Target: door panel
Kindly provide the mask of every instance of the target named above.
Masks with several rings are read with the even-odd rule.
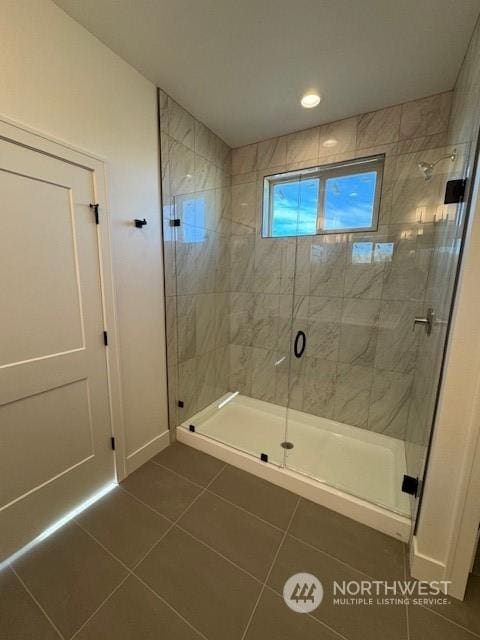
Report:
[[[0,412],[2,423],[2,434],[5,444],[0,451],[0,467],[7,480],[0,487],[0,504],[4,505],[21,498],[25,493],[94,455],[93,439],[89,397],[88,380],[80,380],[55,389],[48,390],[2,406]],[[22,465],[17,464],[22,459]]]
[[[0,140],[0,190],[3,206],[0,222],[0,443],[0,561],[25,544],[62,516],[115,478],[113,453],[110,444],[111,428],[106,359],[97,226],[89,204],[94,201],[94,175],[92,171],[6,140]]]
[[[6,210],[2,220],[2,232],[13,250],[6,252],[2,257],[2,268],[13,276],[2,283],[2,297],[4,301],[0,310],[0,320],[4,342],[1,354],[0,365],[11,364],[38,357],[84,347],[84,343],[79,294],[79,282],[74,232],[74,215],[70,189],[2,171],[0,175],[0,190],[3,202],[14,203],[14,210]],[[34,318],[25,332],[25,325],[18,320],[22,317]],[[42,203],[43,215],[39,215],[38,203]]]

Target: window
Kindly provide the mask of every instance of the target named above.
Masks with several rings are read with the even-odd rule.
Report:
[[[383,171],[384,155],[273,175],[264,177],[263,204],[263,237],[279,237],[373,230],[377,228],[379,204]]]

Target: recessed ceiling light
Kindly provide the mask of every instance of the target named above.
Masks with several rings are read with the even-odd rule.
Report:
[[[336,146],[338,143],[337,139],[331,138],[324,141],[322,146],[329,148],[332,147]]]
[[[301,100],[301,105],[305,108],[313,108],[317,106],[320,102],[321,101],[321,97],[317,94],[313,93],[308,93],[303,96]]]

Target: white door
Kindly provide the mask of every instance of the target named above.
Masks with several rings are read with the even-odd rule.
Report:
[[[94,202],[95,173],[91,170],[7,140],[0,139],[0,561],[19,549],[72,509],[115,480],[114,455],[111,446],[111,431],[98,238],[95,216],[89,205]]]

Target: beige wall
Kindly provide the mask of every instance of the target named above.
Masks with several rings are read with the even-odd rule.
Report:
[[[126,447],[129,455],[159,436],[167,427],[161,232],[159,208],[158,149],[156,88],[48,0],[1,0],[0,40],[2,49],[2,71],[0,77],[0,114],[63,141],[104,157],[107,163],[117,304]],[[149,221],[142,232],[132,226],[132,219],[144,217]]]

